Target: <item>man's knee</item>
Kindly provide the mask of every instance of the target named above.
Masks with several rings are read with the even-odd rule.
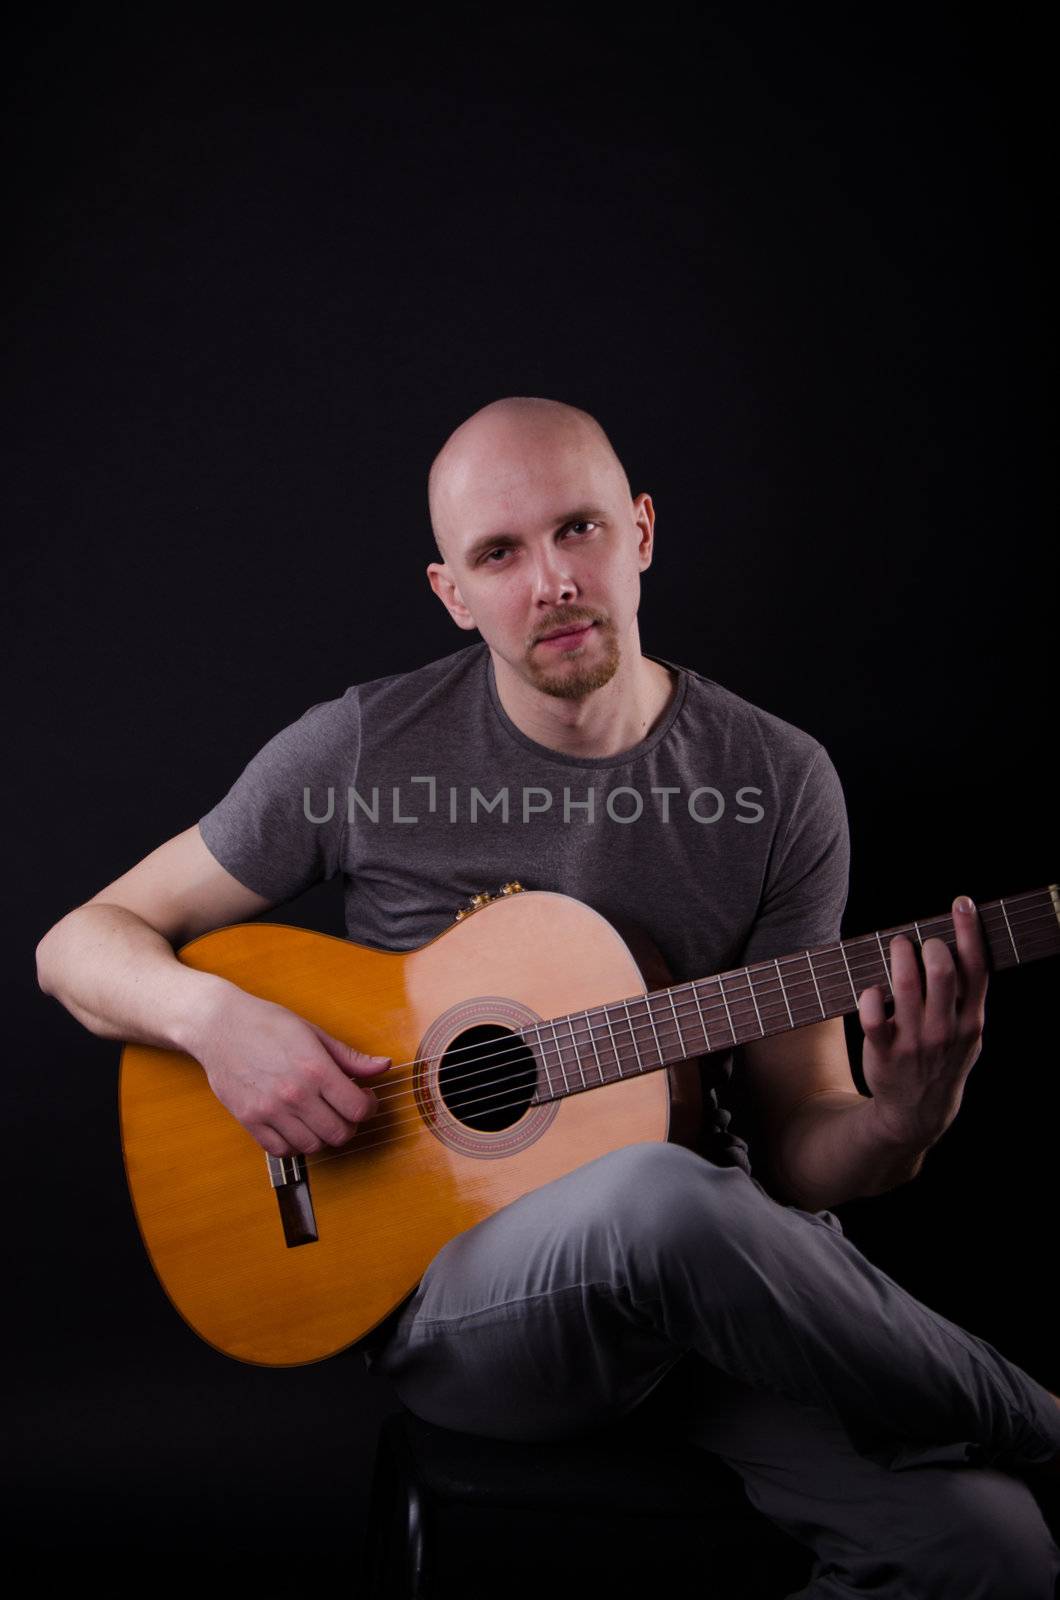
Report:
[[[743,1169],[720,1167],[685,1147],[666,1142],[641,1142],[617,1149],[597,1161],[591,1198],[598,1222],[612,1231],[618,1242],[632,1247],[657,1244],[680,1249],[685,1242],[699,1252],[713,1231],[710,1223],[723,1221],[729,1234],[739,1226],[741,1216],[757,1217],[763,1198]]]
[[[737,1174],[747,1182],[747,1175],[739,1168],[721,1168],[684,1146],[664,1141],[642,1141],[620,1147],[597,1159],[593,1164],[599,1185],[615,1190],[616,1195],[635,1195],[640,1198],[642,1211],[654,1204],[665,1205],[674,1193],[686,1190],[701,1193],[704,1184],[712,1182],[714,1178]]]
[[[924,1500],[924,1509],[930,1515],[931,1535],[910,1547],[908,1558],[910,1576],[917,1581],[914,1593],[963,1600],[1053,1600],[1060,1567],[1060,1553],[1032,1493],[1023,1480],[992,1468],[927,1469],[922,1472],[938,1476],[937,1492]]]

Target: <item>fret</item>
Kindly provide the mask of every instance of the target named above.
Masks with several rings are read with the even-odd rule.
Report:
[[[765,1030],[762,1021],[754,989],[754,982],[753,977],[749,969],[745,969],[750,997],[753,1005],[761,1034],[764,1038]]]
[[[652,1030],[656,1049],[659,1055],[660,1066],[665,1062],[665,1057],[659,1041],[658,1035],[656,1031],[652,1004],[649,996],[645,997],[648,1020]]]
[[[677,1036],[681,1059],[685,1059],[691,1053],[687,1051],[680,1021],[673,995],[673,990],[671,988],[666,990],[670,1003],[677,1032]]]
[[[581,1052],[578,1048],[578,1038],[575,1033],[575,1019],[568,1015],[567,1022],[567,1029],[575,1054],[575,1067],[581,1075],[581,1089],[588,1090],[588,1084],[584,1078],[584,1070],[581,1064]]]
[[[553,1088],[545,1044],[540,1027],[526,1030],[528,1036],[532,1031],[536,1036],[540,1054],[540,1062],[543,1069],[547,1093],[546,1098],[553,1099],[552,1089]]]
[[[563,1080],[563,1085],[564,1093],[570,1093],[570,1087],[566,1072],[566,1065],[564,1060],[562,1048],[554,1019],[551,1024],[557,1052],[559,1059],[560,1070]]]
[[[857,992],[850,969],[845,947],[845,941],[841,941],[837,947],[842,955],[848,983],[851,991],[851,995],[856,1004],[857,1001]]]
[[[548,1094],[548,1098],[551,1098],[552,1086],[551,1076],[545,1044],[541,1034],[541,1027],[536,1027],[533,1031],[536,1035],[538,1047],[540,1064],[543,1071],[545,1084]],[[528,1034],[532,1030],[527,1030]]]
[[[789,1024],[793,1029],[795,1025],[784,984],[783,978],[778,959],[774,957],[774,964],[776,968],[778,980],[788,1016]]]
[[[621,1079],[622,1073],[621,1060],[610,1017],[610,1007],[605,1006],[602,1012],[608,1031],[615,1060],[616,1079]]]
[[[891,991],[892,999],[893,997],[893,984],[890,972],[888,968],[879,932],[877,932],[875,936],[880,953],[881,962],[883,966],[884,979],[887,986]]]
[[[588,1028],[589,1040],[593,1053],[599,1083],[605,1082],[602,1067],[593,1032],[592,1018],[587,1010],[581,1014],[585,1019]]]
[[[1016,962],[1020,964],[1021,958],[1015,940],[1004,899],[1002,899],[999,904],[1004,920],[1006,929]]]
[[[628,1000],[622,1002],[625,1009],[638,1070],[643,1072],[644,1068],[640,1055],[639,1046],[632,1020],[630,1016]]]
[[[732,1037],[732,1042],[735,1047],[737,1040],[737,1036],[725,991],[724,980],[724,975],[722,974],[717,978],[719,990],[725,1009],[729,1027]]]
[[[694,980],[691,985],[691,989],[697,1010],[699,1022],[702,1029],[707,1048],[709,1053],[711,1047],[710,1038],[703,1014],[698,992],[698,983]]]
[[[827,1015],[823,1001],[817,981],[816,973],[812,956],[807,953],[805,957],[813,984],[817,999],[818,1006],[821,1011],[822,1021]]]
[[[918,922],[914,921],[912,926],[915,931],[922,952],[924,942]]]

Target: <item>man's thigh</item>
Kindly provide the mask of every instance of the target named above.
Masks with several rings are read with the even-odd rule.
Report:
[[[684,1352],[664,1339],[645,1308],[638,1308],[623,1283],[617,1235],[604,1224],[611,1194],[625,1181],[627,1158],[615,1150],[525,1195],[451,1240],[437,1253],[381,1349],[373,1355],[371,1371],[389,1377],[406,1406],[426,1419],[455,1429],[499,1438],[532,1440],[564,1437],[605,1424],[639,1404]]]

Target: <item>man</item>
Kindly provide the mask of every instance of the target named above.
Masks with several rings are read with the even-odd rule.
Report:
[[[518,397],[487,405],[454,431],[431,467],[428,498],[439,557],[427,577],[456,624],[484,641],[415,671],[370,681],[315,707],[269,742],[213,810],[57,924],[37,950],[41,984],[96,1033],[183,1049],[200,1061],[219,1100],[272,1155],[343,1145],[375,1107],[371,1078],[389,1066],[298,1017],[174,960],[174,948],[208,928],[245,919],[341,871],[350,937],[387,948],[414,949],[449,926],[458,898],[509,879],[574,895],[616,922],[634,918],[652,936],[677,982],[838,939],[849,850],[841,786],[818,741],[696,673],[641,652],[637,622],[641,574],[652,561],[655,510],[647,493],[636,497],[601,427],[584,412],[550,401]],[[986,1344],[916,1301],[856,1251],[827,1206],[909,1180],[954,1118],[980,1046],[988,974],[975,908],[954,902],[957,962],[939,939],[923,944],[924,988],[910,941],[890,944],[894,1016],[877,987],[860,994],[866,1098],[852,1080],[841,1018],[770,1036],[741,1048],[739,1065],[761,1124],[760,1182],[722,1104],[733,1057],[707,1057],[707,1108],[700,1154],[674,1144],[637,1143],[576,1168],[449,1241],[411,1295],[363,1345],[369,1368],[388,1374],[411,1409],[448,1426],[513,1438],[559,1437],[646,1404],[672,1409],[688,1436],[736,1466],[759,1507],[817,1551],[813,1595],[1051,1596],[1060,1555],[1019,1472],[1060,1452],[1056,1398]]]

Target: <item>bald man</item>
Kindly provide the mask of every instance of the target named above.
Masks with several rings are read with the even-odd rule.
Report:
[[[201,1062],[216,1096],[271,1155],[340,1147],[378,1107],[370,1082],[390,1065],[224,980],[183,967],[173,950],[197,934],[281,904],[321,878],[344,878],[348,936],[378,948],[414,950],[450,926],[456,900],[507,880],[575,896],[621,928],[636,923],[679,982],[838,941],[848,879],[849,837],[840,781],[821,743],[694,670],[641,650],[638,627],[641,575],[652,562],[655,513],[649,494],[636,495],[601,426],[584,411],[548,399],[516,396],[484,406],[451,434],[431,466],[427,495],[438,555],[426,575],[451,618],[480,641],[411,671],[356,684],[279,731],[205,816],[54,926],[38,948],[40,983],[97,1034],[184,1049]],[[639,1142],[583,1164],[455,1237],[362,1347],[368,1370],[388,1376],[413,1412],[452,1428],[515,1440],[565,1437],[634,1411],[674,1427],[740,1471],[754,1504],[816,1552],[811,1596],[1051,1597],[1060,1557],[1025,1479],[1060,1453],[1060,1402],[1023,1370],[910,1295],[851,1246],[830,1206],[910,1180],[954,1118],[981,1043],[988,969],[975,909],[955,901],[956,961],[938,938],[923,944],[924,984],[909,940],[892,941],[893,1018],[878,987],[858,1000],[868,1097],[856,1091],[839,1017],[702,1058],[702,1124],[693,1146]],[[756,1172],[725,1102],[736,1065],[756,1113]]]

